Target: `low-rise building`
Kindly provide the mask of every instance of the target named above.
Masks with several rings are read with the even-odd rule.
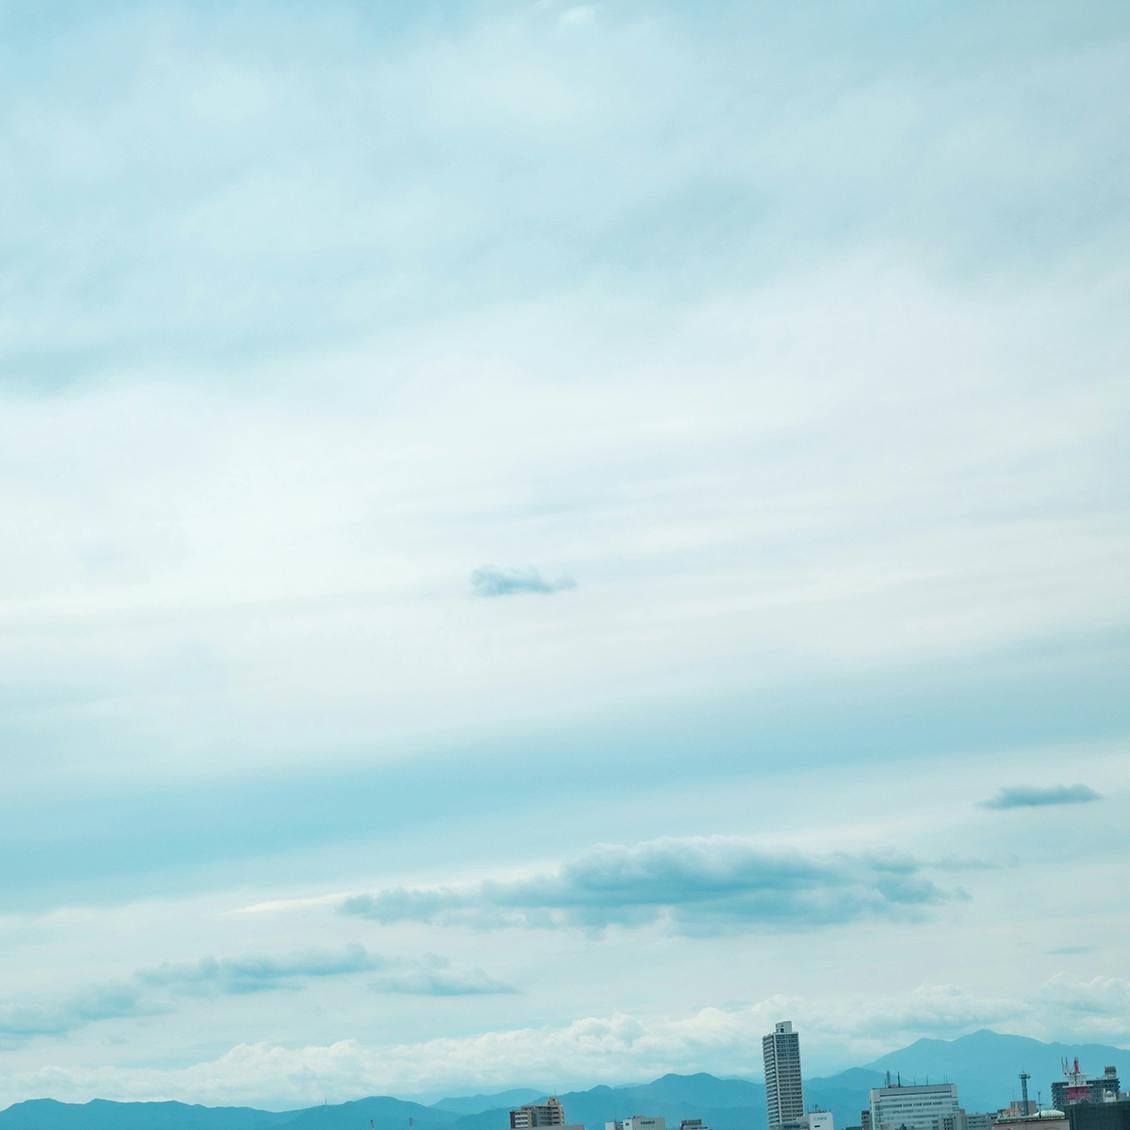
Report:
[[[540,1130],[552,1127],[561,1130],[585,1130],[584,1126],[566,1123],[564,1107],[556,1096],[550,1096],[544,1103],[528,1104],[511,1110],[509,1116],[510,1130]]]
[[[607,1121],[605,1125],[605,1130],[666,1130],[666,1121],[664,1117],[658,1116],[646,1116],[637,1114],[623,1120]]]
[[[1069,1130],[1068,1120],[1064,1112],[1057,1109],[1047,1109],[1028,1115],[1019,1114],[1014,1116],[1007,1116],[1003,1111],[996,1119],[994,1130]]]
[[[1067,1111],[1069,1130],[1130,1130],[1130,1100],[1114,1098],[1103,1102],[1088,1102],[1072,1104]]]

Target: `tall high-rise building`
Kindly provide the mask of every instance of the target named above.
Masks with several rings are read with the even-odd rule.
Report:
[[[794,1032],[791,1021],[783,1021],[776,1024],[773,1032],[763,1037],[763,1057],[769,1130],[780,1130],[783,1124],[800,1119],[804,1112],[804,1107],[798,1034]]]

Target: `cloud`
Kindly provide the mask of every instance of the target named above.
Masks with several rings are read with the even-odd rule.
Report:
[[[175,992],[194,993],[212,992],[228,995],[235,995],[295,987],[296,982],[309,978],[333,977],[374,970],[386,964],[387,960],[367,952],[361,945],[353,945],[339,952],[313,951],[281,958],[253,955],[231,958],[206,957],[195,962],[168,964],[139,971],[134,975],[141,984],[163,987]]]
[[[370,952],[358,944],[336,951],[310,951],[279,957],[252,954],[228,958],[205,957],[193,962],[169,963],[137,970],[127,980],[91,985],[53,1000],[0,1002],[0,1046],[15,1046],[37,1036],[60,1036],[95,1022],[172,1012],[178,999],[205,996],[234,996],[282,990],[298,991],[307,980],[383,971],[371,986],[384,992],[428,996],[454,996],[517,993],[517,988],[492,977],[482,969],[456,970],[447,959],[432,954],[419,958],[384,957]]]
[[[1066,1010],[1112,1021],[1123,1033],[1130,1032],[1130,980],[1118,977],[1096,976],[1089,978],[1081,978],[1063,972],[1052,977],[1043,987],[1042,995],[1047,1001],[1052,1002]]]
[[[373,990],[389,993],[430,996],[465,996],[514,994],[518,992],[517,987],[490,976],[480,968],[462,971],[450,969],[450,961],[429,954],[413,969],[385,974],[370,983]]]
[[[1079,783],[1069,786],[1063,785],[1046,787],[1028,786],[1003,787],[996,796],[981,802],[982,807],[999,810],[1004,810],[1016,808],[1073,805],[1093,802],[1102,798],[1099,794],[1084,784]]]
[[[49,1001],[12,1001],[0,1003],[0,1046],[13,1046],[34,1037],[61,1035],[92,1022],[153,1014],[165,1010],[145,999],[139,986],[127,983],[109,983],[88,987]]]
[[[913,915],[952,896],[922,875],[919,863],[902,857],[832,855],[820,856],[794,851],[769,852],[737,837],[662,838],[632,846],[598,845],[551,871],[523,878],[491,879],[463,887],[396,887],[345,898],[342,911],[386,923],[408,921],[483,927],[518,926],[530,928],[565,926],[599,929],[612,925],[635,926],[666,920],[676,931],[693,934],[760,928],[801,929],[851,921],[863,917]]]
[[[1043,1024],[1059,1015],[1054,994],[1036,993],[1034,1001],[969,991],[949,984],[923,984],[912,990],[888,995],[850,992],[831,998],[778,995],[730,1008],[711,1007],[674,1015],[642,1015],[624,1011],[585,1016],[557,1025],[511,1028],[376,1047],[349,1039],[328,1045],[241,1044],[215,1059],[184,1067],[55,1067],[41,1062],[8,1078],[9,1095],[23,1096],[51,1091],[58,1097],[75,1101],[96,1096],[137,1099],[171,1097],[216,1104],[266,1104],[280,1108],[385,1093],[419,1093],[449,1088],[511,1085],[514,1079],[548,1075],[569,1084],[620,1083],[630,1079],[654,1078],[669,1071],[747,1075],[750,1051],[773,1022],[786,1015],[798,1022],[810,1053],[834,1047],[837,1055],[861,1063],[923,1035],[939,1032],[956,1035],[990,1025],[1043,1034]],[[1115,1025],[1115,1017],[1100,1017],[1095,1023]]]
[[[563,576],[555,580],[547,580],[535,569],[500,568],[493,566],[483,566],[473,571],[470,578],[471,585],[479,597],[500,597],[527,593],[550,594],[577,588],[577,582],[571,577]]]

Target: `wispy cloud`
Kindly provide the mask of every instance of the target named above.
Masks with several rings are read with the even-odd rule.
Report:
[[[0,1003],[0,1047],[17,1045],[36,1036],[57,1036],[98,1021],[146,1015],[164,1011],[163,1007],[146,999],[140,985],[127,983],[107,983],[88,987],[48,1000],[11,1001]]]
[[[500,568],[493,566],[483,566],[473,571],[470,578],[471,585],[478,597],[497,597],[531,593],[548,594],[569,590],[577,587],[576,580],[566,575],[553,580],[545,578],[536,569]]]
[[[795,851],[770,852],[735,837],[662,838],[632,846],[599,845],[551,871],[519,879],[490,879],[465,887],[397,887],[349,897],[341,904],[344,912],[383,922],[412,921],[467,924],[486,928],[513,925],[531,928],[565,926],[599,929],[613,925],[634,926],[665,919],[681,932],[694,933],[760,928],[804,929],[873,916],[911,914],[951,896],[922,874],[920,865],[911,859],[840,855],[818,856]]]
[[[221,959],[206,957],[194,962],[167,964],[139,971],[135,976],[141,984],[163,987],[175,992],[194,993],[212,992],[229,995],[268,991],[280,988],[293,988],[304,979],[340,976],[378,969],[387,964],[387,960],[369,952],[358,944],[337,952],[314,951],[280,958],[255,955]]]
[[[465,996],[514,994],[518,992],[516,987],[491,976],[479,968],[464,970],[452,969],[449,960],[429,954],[419,962],[416,968],[391,972],[382,975],[370,983],[372,988],[380,992],[428,996]]]
[[[480,968],[455,969],[449,960],[433,953],[415,959],[374,954],[358,944],[336,951],[310,951],[283,956],[245,955],[227,958],[205,957],[193,962],[168,963],[135,971],[125,980],[92,985],[51,999],[30,999],[0,1002],[0,1046],[16,1046],[36,1036],[61,1036],[95,1022],[171,1012],[180,998],[234,996],[283,990],[298,991],[310,980],[382,971],[371,987],[383,992],[424,996],[454,996],[516,993],[519,989],[493,977]]]
[[[1101,795],[1085,784],[1079,783],[1070,786],[1064,785],[1046,787],[1024,786],[1004,787],[993,797],[981,802],[982,806],[991,809],[1004,810],[1017,808],[1074,805],[1093,802],[1101,799]]]

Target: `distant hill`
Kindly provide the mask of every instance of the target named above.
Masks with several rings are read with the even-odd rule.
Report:
[[[450,1097],[440,1100],[430,1105],[435,1109],[446,1111],[459,1115],[469,1115],[478,1114],[488,1110],[509,1109],[535,1101],[547,1095],[545,1090],[518,1088],[491,1094]]]
[[[409,1117],[415,1130],[507,1130],[509,1108],[542,1097],[536,1090],[521,1088],[491,1094],[446,1098],[430,1106],[386,1096],[278,1113],[248,1108],[211,1108],[174,1102],[120,1103],[98,1100],[83,1104],[68,1104],[46,1099],[17,1103],[0,1113],[0,1130],[283,1130],[370,1130],[407,1130]],[[857,1124],[871,1087],[882,1084],[886,1070],[901,1075],[903,1083],[946,1079],[957,1083],[962,1104],[970,1112],[995,1109],[1008,1103],[1018,1090],[1017,1076],[1022,1069],[1032,1074],[1031,1093],[1050,1097],[1050,1083],[1060,1077],[1060,1060],[1078,1056],[1085,1071],[1098,1075],[1108,1063],[1122,1068],[1130,1078],[1130,1051],[1103,1045],[1045,1044],[1035,1040],[983,1030],[954,1040],[921,1039],[864,1067],[805,1081],[806,1104],[832,1110],[837,1128]],[[669,1074],[646,1084],[615,1087],[603,1086],[560,1094],[570,1121],[584,1124],[587,1130],[603,1130],[604,1122],[638,1113],[664,1116],[675,1130],[682,1118],[701,1117],[712,1130],[766,1130],[764,1088],[761,1083],[700,1073],[688,1075]]]
[[[294,1115],[290,1112],[280,1114],[251,1108],[233,1107],[209,1107],[172,1102],[123,1103],[97,1099],[84,1104],[67,1104],[47,1098],[17,1103],[0,1112],[0,1126],[7,1130],[136,1130],[244,1130],[271,1130],[288,1122]]]
[[[882,1085],[884,1078],[883,1073],[862,1068],[853,1068],[834,1076],[805,1080],[804,1091],[806,1103],[832,1112],[835,1126],[839,1128],[860,1124],[860,1113],[868,1104],[870,1088]]]
[[[683,1117],[702,1117],[713,1130],[765,1130],[764,1086],[744,1080],[722,1079],[701,1072],[693,1075],[668,1074],[650,1083],[617,1087],[601,1085],[587,1090],[559,1093],[569,1121],[583,1124],[587,1130],[602,1130],[605,1122],[639,1113],[662,1116],[675,1123],[675,1130]],[[453,1130],[506,1130],[507,1108],[485,1111],[460,1119]]]
[[[455,1113],[409,1101],[383,1096],[367,1098],[338,1104],[326,1104],[291,1113],[286,1124],[286,1130],[369,1130],[370,1123],[378,1130],[407,1130],[410,1117],[415,1130],[436,1130],[454,1126],[459,1120]]]
[[[1079,1057],[1083,1070],[1090,1074],[1100,1074],[1106,1065],[1114,1065],[1124,1070],[1124,1077],[1130,1077],[1130,1050],[1097,1044],[1049,1044],[1025,1037],[1003,1034],[984,1029],[953,1040],[921,1039],[901,1050],[884,1055],[867,1066],[871,1071],[901,1073],[902,1081],[948,1080],[957,1084],[961,1104],[969,1111],[991,1110],[1006,1105],[1013,1098],[1019,1098],[1018,1074],[1024,1070],[1031,1074],[1030,1097],[1035,1099],[1039,1090],[1046,1104],[1050,1102],[1050,1084],[1061,1079],[1061,1059]]]
[[[583,1124],[587,1130],[602,1130],[605,1122],[639,1113],[664,1116],[675,1130],[683,1118],[701,1117],[712,1130],[767,1130],[764,1087],[761,1083],[700,1073],[691,1075],[668,1074],[650,1083],[617,1087],[599,1086],[582,1091],[560,1093],[569,1121]],[[882,1082],[882,1075],[859,1068],[828,1079],[812,1079],[805,1084],[806,1101],[832,1111],[839,1126],[855,1123],[866,1100],[868,1088]],[[507,1126],[507,1107],[460,1118],[451,1130],[504,1130]]]

